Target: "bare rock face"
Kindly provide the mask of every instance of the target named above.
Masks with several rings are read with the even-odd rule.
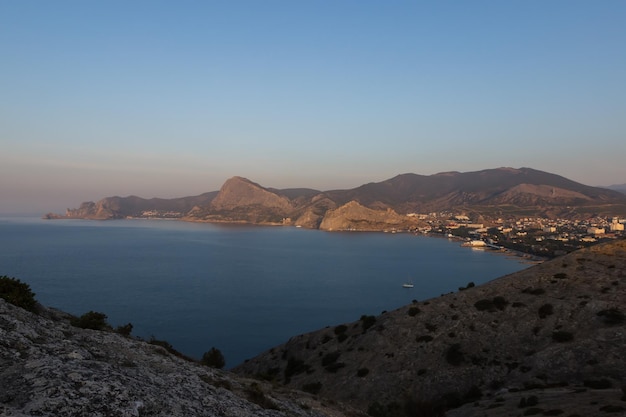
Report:
[[[173,356],[162,347],[126,337],[112,332],[80,329],[70,326],[65,314],[44,309],[39,316],[7,303],[0,297],[0,416],[161,416],[175,417],[212,416],[355,416],[360,414],[340,406],[325,406],[308,394],[274,389],[267,384],[242,378]]]
[[[103,220],[112,219],[121,217],[119,214],[119,202],[114,200],[113,198],[105,198],[97,203],[91,202],[83,202],[78,209],[67,209],[65,217],[68,218],[84,219]]]
[[[327,211],[319,227],[321,230],[336,231],[348,230],[369,231],[381,230],[399,228],[407,228],[407,226],[412,224],[410,218],[398,214],[391,209],[381,210],[376,210],[365,207],[355,201],[351,201],[346,204],[336,209]]]
[[[242,177],[233,177],[225,182],[218,194],[212,202],[212,207],[216,210],[226,210],[244,206],[253,206],[257,205],[278,210],[286,214],[293,208],[288,198],[280,196]]]
[[[287,197],[279,195],[264,188],[259,185],[241,177],[233,177],[225,182],[217,195],[212,201],[210,205],[200,210],[190,212],[184,220],[198,221],[265,224],[283,224],[288,223],[288,218],[293,209],[293,205]]]
[[[244,375],[266,375],[276,382],[293,388],[318,387],[319,395],[346,402],[377,415],[394,410],[409,410],[408,415],[436,415],[469,402],[457,416],[497,416],[522,415],[528,407],[540,408],[551,415],[576,415],[604,415],[603,409],[626,413],[626,391],[626,348],[626,239],[578,251],[476,287],[471,283],[457,292],[419,302],[376,316],[363,316],[360,320],[294,337],[287,342],[239,366],[235,371]]]

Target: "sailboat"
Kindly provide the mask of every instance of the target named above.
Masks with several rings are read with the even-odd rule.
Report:
[[[414,283],[413,285],[412,281],[409,281],[402,284],[403,289],[404,288],[412,288],[414,287]]]

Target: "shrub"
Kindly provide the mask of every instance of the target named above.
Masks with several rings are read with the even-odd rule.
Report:
[[[335,327],[334,332],[337,335],[344,334],[347,330],[347,326],[345,325],[339,325]]]
[[[604,323],[608,325],[616,325],[624,323],[626,321],[626,317],[624,313],[617,308],[612,308],[608,309],[602,310],[596,314],[602,318]]]
[[[538,311],[539,317],[543,319],[550,315],[552,315],[554,310],[552,304],[543,304],[539,309]]]
[[[369,373],[369,369],[365,368],[360,368],[357,372],[357,376],[360,377],[364,377]]]
[[[562,272],[558,273],[557,273],[553,275],[555,279],[556,278],[559,279],[563,279],[567,278],[567,274]]]
[[[302,387],[302,391],[308,392],[315,395],[319,393],[322,387],[322,383],[320,382],[315,382],[313,383],[308,383],[303,385]]]
[[[122,326],[118,326],[116,329],[116,332],[122,335],[127,337],[130,336],[131,332],[132,332],[133,326],[131,323],[127,323],[127,324]]]
[[[561,343],[572,341],[574,337],[573,333],[566,331],[556,331],[552,333],[552,337],[553,341]]]
[[[377,319],[373,316],[369,315],[362,315],[360,319],[362,326],[363,332],[364,332],[375,324],[376,320]]]
[[[90,311],[77,318],[73,318],[70,323],[74,326],[85,329],[100,330],[104,330],[110,327],[106,320],[107,316],[103,313],[92,311]]]
[[[308,372],[310,369],[310,365],[308,365],[302,360],[292,357],[288,359],[287,365],[284,372],[286,378],[289,379],[291,376],[303,373],[304,372]]]
[[[464,357],[460,344],[457,343],[450,346],[447,350],[445,356],[448,363],[454,366],[459,366],[464,362]]]
[[[508,302],[504,297],[500,296],[497,296],[493,298],[493,303],[495,307],[499,310],[504,310],[509,303]]]
[[[202,364],[213,368],[222,369],[225,365],[225,359],[223,355],[219,349],[212,347],[211,349],[203,354],[201,361]]]
[[[4,299],[8,302],[31,312],[35,312],[36,306],[35,294],[33,293],[28,284],[22,282],[18,279],[5,276],[0,276],[0,297]]]
[[[613,384],[610,380],[606,379],[600,379],[598,380],[584,380],[583,384],[587,387],[598,390],[607,389],[613,388]]]
[[[494,311],[495,307],[492,300],[488,299],[483,299],[478,301],[474,304],[474,305],[477,310],[482,311]]]
[[[417,307],[415,306],[411,306],[408,311],[408,315],[412,317],[415,316],[420,313],[421,310]]]
[[[534,295],[540,295],[545,293],[545,290],[542,288],[533,288],[529,287],[522,290],[522,294],[523,293]]]
[[[417,342],[429,342],[433,340],[433,337],[429,335],[423,335],[421,336],[417,336],[416,339]]]
[[[331,364],[336,362],[339,357],[340,357],[341,353],[337,351],[326,354],[322,359],[321,364],[325,367]]]

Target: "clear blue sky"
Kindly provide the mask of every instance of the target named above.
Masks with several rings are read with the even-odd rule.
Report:
[[[4,0],[0,2],[0,212],[58,211],[110,195],[177,197],[217,190],[227,178],[239,175],[269,187],[349,188],[408,172],[427,175],[450,170],[471,171],[504,166],[537,168],[594,186],[626,182],[626,1],[368,1],[56,1]]]

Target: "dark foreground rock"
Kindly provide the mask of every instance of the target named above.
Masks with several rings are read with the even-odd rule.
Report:
[[[0,297],[0,416],[270,416],[356,416],[360,414],[338,405],[325,405],[311,395],[285,390],[277,390],[266,384],[243,378],[176,357],[162,347],[126,337],[112,332],[80,329],[70,326],[67,314],[43,308],[39,316],[7,303]]]

